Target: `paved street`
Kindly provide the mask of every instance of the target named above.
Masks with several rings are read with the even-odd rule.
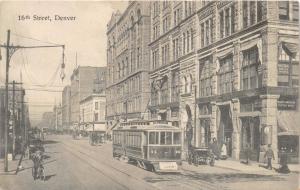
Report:
[[[45,159],[46,177],[46,181],[34,180],[31,175],[31,170],[32,162],[26,158],[22,164],[25,169],[21,171],[16,175],[5,175],[1,172],[0,183],[0,190],[42,189],[57,190],[66,189],[79,190],[86,189],[90,190],[97,189],[165,189],[203,189],[207,190],[212,189],[216,190],[221,189],[237,189],[241,190],[246,189],[292,189],[297,189],[297,173],[293,173],[286,175],[280,175],[273,172],[268,172],[261,174],[247,173],[230,169],[226,169],[218,167],[202,166],[197,167],[188,165],[184,162],[181,174],[158,174],[146,171],[135,166],[112,158],[111,148],[111,144],[105,144],[101,146],[90,146],[87,139],[74,140],[69,136],[48,136],[45,142],[46,152],[47,158]],[[14,170],[13,163],[10,162],[10,170]]]

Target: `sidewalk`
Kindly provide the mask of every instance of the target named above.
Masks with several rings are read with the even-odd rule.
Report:
[[[221,167],[219,168],[229,169],[242,172],[253,173],[261,173],[272,174],[277,173],[274,169],[278,169],[280,165],[275,163],[272,164],[273,166],[273,170],[268,170],[263,166],[266,166],[262,163],[255,162],[251,162],[250,165],[247,165],[237,160],[232,160],[228,159],[226,160],[216,160],[215,165],[215,167]],[[289,164],[288,166],[291,172],[296,173],[300,173],[300,165],[298,164]]]
[[[8,172],[4,172],[4,159],[0,159],[0,175],[15,175],[16,170],[18,166],[18,165],[21,155],[16,155],[15,159],[11,161],[8,161]],[[24,167],[24,162],[28,160],[28,158],[24,157],[23,158],[21,165],[22,166]],[[21,168],[19,171],[22,170]]]

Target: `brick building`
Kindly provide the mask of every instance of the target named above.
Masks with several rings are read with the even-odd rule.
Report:
[[[285,147],[289,152],[291,161],[295,161],[298,156],[299,142],[299,128],[295,124],[299,122],[297,101],[298,97],[299,63],[298,43],[299,39],[298,2],[294,1],[181,1],[172,2],[167,1],[159,2],[153,1],[151,5],[151,41],[149,45],[151,56],[150,86],[151,96],[150,110],[151,118],[157,118],[171,120],[178,124],[186,133],[185,137],[196,147],[207,147],[212,138],[217,138],[219,143],[226,142],[229,156],[235,159],[241,159],[245,157],[245,150],[248,145],[251,150],[251,160],[260,161],[267,144],[271,144],[276,154],[280,148]]]
[[[197,12],[200,24],[200,47],[197,51],[197,83],[198,88],[196,116],[196,123],[194,143],[197,146],[206,146],[212,137],[216,137],[218,141],[227,143],[229,156],[238,159],[244,158],[247,145],[251,150],[251,159],[257,161],[261,160],[267,144],[271,144],[276,155],[280,147],[286,147],[293,156],[298,157],[298,141],[299,129],[295,126],[296,120],[298,91],[299,71],[299,64],[298,43],[299,39],[298,2],[294,1],[251,1],[229,2],[216,1],[208,3]],[[286,138],[292,139],[289,144]]]
[[[78,123],[82,122],[82,118],[80,118],[80,101],[82,100],[93,93],[105,91],[105,85],[106,67],[98,67],[84,66],[80,66],[74,70],[72,75],[71,78],[71,94],[70,98],[71,106],[71,117],[70,121],[71,125],[76,124],[80,124]]]
[[[148,106],[150,93],[148,89],[149,83],[149,52],[148,45],[150,41],[150,15],[149,2],[130,1],[126,10],[122,14],[118,12],[113,14],[107,26],[107,86],[106,90],[107,102],[107,119],[109,127],[113,127],[118,120],[123,119],[132,119],[145,118],[145,114]]]

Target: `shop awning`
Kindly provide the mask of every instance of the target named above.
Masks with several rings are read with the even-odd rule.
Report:
[[[278,130],[278,134],[279,136],[286,135],[295,135],[299,136],[300,134],[300,114],[295,111],[278,111],[277,120]]]
[[[297,56],[298,50],[298,44],[290,43],[286,42],[282,42],[282,47],[285,52],[290,56],[294,58],[295,58],[296,54]]]

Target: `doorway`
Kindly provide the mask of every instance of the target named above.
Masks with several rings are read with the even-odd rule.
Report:
[[[227,153],[230,158],[232,155],[232,139],[233,127],[231,114],[230,105],[221,105],[223,106],[219,106],[219,116],[220,120],[219,121],[218,136],[218,140],[219,144],[225,143],[227,149]]]

